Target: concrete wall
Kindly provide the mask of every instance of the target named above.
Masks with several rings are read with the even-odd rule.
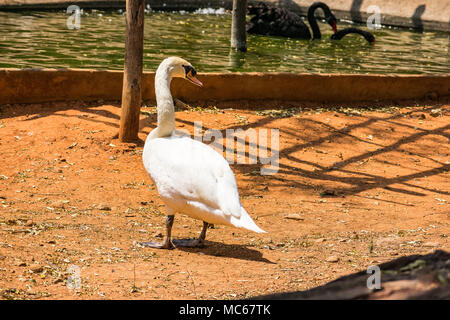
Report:
[[[432,93],[436,96],[446,97],[450,96],[450,75],[362,75],[271,73],[204,73],[197,76],[204,84],[204,88],[199,88],[182,79],[174,79],[172,86],[173,96],[188,102],[213,100],[220,101],[245,100],[269,100],[335,102],[378,101],[387,100],[422,99]],[[118,71],[71,70],[0,69],[0,104],[13,103],[27,103],[72,100],[121,100],[123,72]],[[143,76],[143,100],[155,100],[154,85],[154,73],[146,72]]]
[[[368,15],[367,10],[370,5],[377,5],[381,10],[381,20],[382,24],[406,27],[412,27],[417,29],[450,31],[450,0],[323,0],[332,10],[339,19],[346,19],[366,23]],[[83,8],[125,8],[125,0],[99,0],[95,1],[83,0],[0,0],[0,10],[40,9],[47,8],[58,8],[63,9],[72,4],[78,4]],[[153,9],[160,10],[192,10],[197,8],[210,7],[224,7],[228,9],[232,7],[232,0],[145,0]],[[317,0],[263,0],[279,6],[286,7],[301,14],[305,15],[309,6]],[[259,2],[259,0],[247,0],[250,2]]]
[[[450,31],[450,0],[334,0],[330,1],[324,0],[322,1],[328,4],[338,19],[344,19],[366,24],[367,20],[373,13],[367,13],[369,7],[375,5],[380,8],[381,16],[381,24],[414,28],[421,30],[433,30]],[[319,0],[266,0],[266,2],[275,3],[305,15],[309,6]]]

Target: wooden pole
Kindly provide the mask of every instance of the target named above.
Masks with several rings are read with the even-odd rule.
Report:
[[[231,47],[240,51],[245,52],[247,51],[246,36],[246,18],[247,0],[233,0],[232,20],[231,41]]]
[[[121,112],[119,135],[120,142],[128,142],[137,140],[139,128],[139,119],[142,95],[141,90],[141,80],[143,65],[143,42],[144,16],[145,0],[126,0],[126,27],[125,50],[124,69]]]

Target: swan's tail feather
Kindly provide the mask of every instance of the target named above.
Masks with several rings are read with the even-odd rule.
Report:
[[[253,220],[248,214],[242,206],[241,208],[241,214],[239,219],[232,217],[232,224],[237,227],[242,228],[244,228],[248,230],[253,231],[257,233],[268,233],[262,229],[256,225],[256,224]]]

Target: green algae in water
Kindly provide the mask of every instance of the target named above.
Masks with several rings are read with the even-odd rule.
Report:
[[[403,29],[382,29],[373,31],[376,38],[376,45],[370,45],[359,35],[350,35],[339,41],[333,41],[329,39],[332,32],[327,24],[319,22],[323,35],[323,39],[314,41],[264,36],[248,35],[248,53],[230,51],[229,44],[231,21],[231,14],[155,13],[145,15],[144,71],[154,71],[163,58],[173,55],[182,56],[192,63],[199,72],[305,72],[318,73],[443,74],[449,73],[449,34],[442,32],[416,32]],[[87,11],[81,17],[81,29],[67,29],[66,22],[69,15],[64,12],[0,12],[0,67],[31,68],[85,68],[123,70],[125,23],[125,15],[116,11]],[[346,28],[348,24],[340,22],[338,28]],[[359,28],[366,29],[365,25]]]

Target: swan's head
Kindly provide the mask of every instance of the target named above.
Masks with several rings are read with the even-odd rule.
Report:
[[[330,12],[330,14],[326,17],[326,21],[332,28],[335,34],[338,30],[337,29],[337,20],[335,16]]]
[[[171,76],[172,77],[184,78],[194,84],[199,86],[203,86],[202,82],[199,81],[196,77],[197,72],[193,66],[187,61],[181,58],[177,57],[170,57],[165,60],[166,65]]]

